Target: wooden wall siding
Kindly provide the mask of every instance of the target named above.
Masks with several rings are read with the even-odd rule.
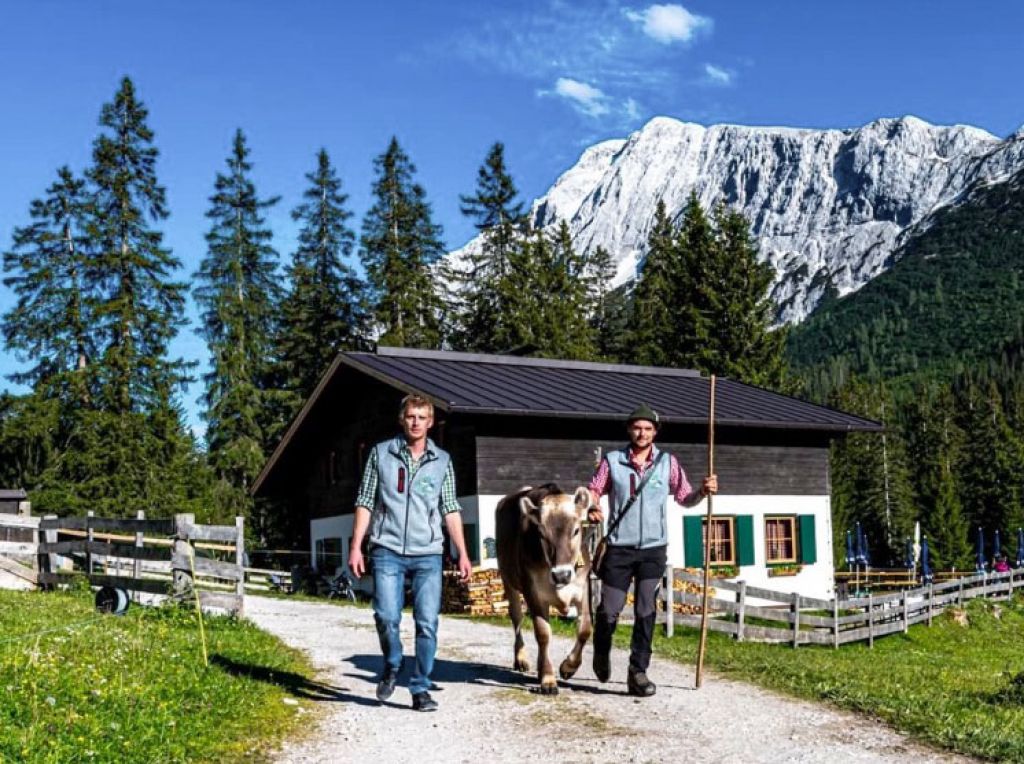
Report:
[[[588,481],[594,470],[595,447],[601,446],[603,453],[623,447],[624,441],[591,441],[558,439],[481,437],[476,438],[478,493],[504,495],[522,486],[554,481],[566,490]],[[828,495],[828,451],[824,447],[805,447],[716,445],[715,460],[721,492],[733,495]],[[678,457],[692,482],[706,470],[707,448],[703,445],[658,442],[659,447],[669,450]]]

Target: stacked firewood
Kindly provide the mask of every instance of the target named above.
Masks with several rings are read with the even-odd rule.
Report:
[[[504,615],[508,613],[508,602],[500,575],[496,569],[479,569],[474,571],[467,583],[461,581],[456,573],[447,573],[444,578],[444,586],[442,592],[442,611],[446,613],[466,613],[477,616]]]
[[[702,586],[696,583],[673,579],[673,591],[691,594],[699,597],[702,592]],[[678,601],[678,596],[676,596],[673,603],[673,612],[680,614],[699,614],[701,610],[699,605],[684,604]],[[631,589],[627,597],[627,604],[631,606],[635,600]],[[658,604],[658,609],[663,612],[665,605],[664,599],[659,597]],[[689,573],[700,574],[700,569],[684,569]],[[709,590],[709,597],[715,597],[715,590],[713,586]]]

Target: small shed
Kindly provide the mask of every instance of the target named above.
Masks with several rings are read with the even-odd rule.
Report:
[[[433,401],[436,411],[432,438],[453,456],[469,551],[475,565],[494,567],[494,509],[502,496],[521,487],[552,481],[569,490],[588,481],[601,455],[626,444],[624,418],[640,401],[650,404],[663,418],[657,446],[675,453],[694,484],[706,471],[710,380],[691,370],[382,347],[375,352],[343,352],[337,356],[263,468],[252,489],[256,496],[274,497],[285,506],[298,543],[309,548],[315,566],[331,569],[347,562],[356,491],[369,448],[398,431],[398,409],[403,396],[413,391]],[[828,450],[831,440],[853,431],[881,431],[879,423],[721,377],[716,384],[715,463],[720,489],[709,534],[713,561],[723,574],[780,590],[825,597],[834,586]],[[669,561],[678,566],[699,567],[703,565],[704,503],[687,509],[669,501]]]

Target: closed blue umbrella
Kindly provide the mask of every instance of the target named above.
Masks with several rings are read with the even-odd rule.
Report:
[[[985,556],[983,529],[979,526],[977,530],[976,543],[976,572],[982,572],[986,569]]]
[[[1016,556],[1015,567],[1019,568],[1024,567],[1024,528],[1018,528],[1017,539],[1017,552]]]
[[[904,563],[906,568],[909,570],[914,568],[914,559],[913,544],[910,538],[908,536],[905,541],[905,559]]]
[[[927,538],[926,536],[922,539],[920,557],[921,565],[922,579],[925,583],[929,583],[932,579],[933,575],[930,566],[930,552]]]
[[[856,562],[856,557],[854,551],[853,539],[851,531],[847,529],[846,534],[846,562],[849,567]]]
[[[860,563],[866,566],[870,566],[870,559],[868,546],[865,533],[859,523],[857,524],[858,546],[858,556]]]

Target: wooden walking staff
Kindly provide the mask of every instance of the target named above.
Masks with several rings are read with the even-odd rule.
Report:
[[[701,688],[704,657],[707,637],[708,610],[710,571],[712,508],[713,493],[708,493],[706,497],[707,503],[706,519],[704,529],[704,561],[701,626],[696,671],[696,688]],[[710,379],[708,444],[708,460],[707,475],[714,475],[714,428],[715,406],[715,389],[716,377],[712,374]]]

